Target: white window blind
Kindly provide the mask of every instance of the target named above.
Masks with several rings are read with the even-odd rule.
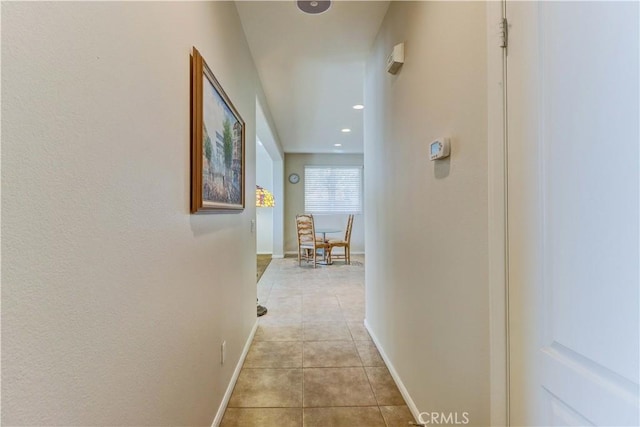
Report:
[[[342,213],[362,213],[362,182],[363,170],[361,166],[305,166],[305,212],[317,214]]]

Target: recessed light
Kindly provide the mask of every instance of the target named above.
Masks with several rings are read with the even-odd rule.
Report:
[[[342,131],[340,132],[347,133],[351,132],[351,129],[348,128],[344,128],[340,130]]]
[[[361,110],[364,109],[364,105],[358,104],[357,104],[353,106],[353,109],[357,110]]]
[[[340,147],[343,145],[339,143],[337,143],[333,145],[336,147]]]

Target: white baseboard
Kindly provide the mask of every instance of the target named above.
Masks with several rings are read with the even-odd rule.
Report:
[[[258,255],[272,255],[272,253],[270,252],[262,252],[258,251],[257,254]]]
[[[246,342],[239,360],[236,366],[216,415],[212,424],[212,427],[219,427],[225,412],[232,393],[236,384],[238,378],[244,362],[258,327],[258,320],[257,317],[255,323]]]
[[[272,255],[272,259],[283,259],[284,257],[284,255]]]
[[[364,325],[372,339],[387,367],[392,377],[405,401],[415,420],[418,420],[420,412],[403,383],[395,368],[386,354],[374,332],[372,330],[366,319],[364,321]]]

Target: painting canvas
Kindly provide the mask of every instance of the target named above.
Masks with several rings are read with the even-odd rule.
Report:
[[[240,209],[244,209],[244,139],[245,125],[239,114],[198,51],[194,48],[192,58],[192,190],[191,213],[211,212]]]

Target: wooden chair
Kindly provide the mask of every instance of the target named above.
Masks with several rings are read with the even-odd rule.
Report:
[[[313,266],[316,268],[318,261],[317,253],[318,249],[328,250],[329,244],[323,241],[316,236],[313,216],[310,214],[298,214],[296,217],[296,221],[298,245],[298,257],[299,265],[301,265],[303,254],[307,262],[310,261],[310,257],[313,256]]]
[[[350,264],[350,241],[353,223],[354,217],[352,213],[348,218],[345,234],[344,240],[329,240],[328,243],[329,247],[328,258],[329,265],[332,261],[333,257],[338,258],[344,258],[346,264]],[[340,247],[344,248],[344,255],[332,255],[332,249],[335,247]]]

